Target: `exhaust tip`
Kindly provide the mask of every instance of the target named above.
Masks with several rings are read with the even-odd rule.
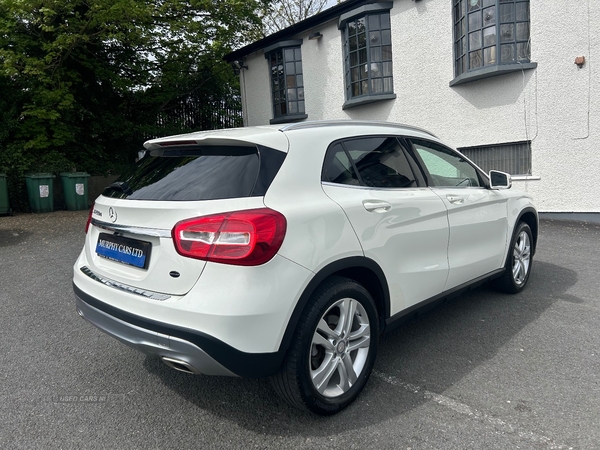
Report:
[[[162,361],[168,366],[176,370],[187,373],[192,374],[200,374],[200,372],[188,363],[182,360],[177,359],[169,357],[161,356]]]

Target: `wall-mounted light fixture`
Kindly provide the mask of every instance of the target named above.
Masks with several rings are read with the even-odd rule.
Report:
[[[314,32],[310,34],[308,38],[310,40],[320,39],[322,36],[323,35],[319,32]]]

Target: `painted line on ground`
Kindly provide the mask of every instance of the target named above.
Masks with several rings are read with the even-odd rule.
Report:
[[[521,438],[537,444],[542,444],[553,450],[573,450],[571,446],[556,443],[551,438],[528,431],[521,431],[516,427],[500,419],[491,416],[467,405],[446,396],[425,390],[418,386],[411,383],[404,382],[393,376],[377,371],[373,371],[371,375],[391,385],[403,388],[405,390],[421,396],[425,399],[430,400],[442,406],[485,424],[490,425],[503,432],[517,435]]]

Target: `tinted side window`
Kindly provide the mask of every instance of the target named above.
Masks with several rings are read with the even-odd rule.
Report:
[[[324,167],[323,180],[328,181],[333,183],[353,185],[359,185],[360,183],[353,166],[349,159],[347,154],[341,144],[337,143],[328,150],[325,160]]]
[[[105,189],[103,196],[141,200],[189,201],[247,197],[252,195],[259,174],[259,157],[256,147],[197,147],[178,149],[155,150],[145,157],[130,171],[122,175],[117,182]]]
[[[423,163],[430,175],[434,185],[442,187],[458,187],[481,186],[477,170],[468,162],[458,154],[440,145],[426,141],[412,140],[414,146]]]
[[[343,145],[353,162],[357,170],[362,184],[369,187],[388,188],[394,188],[413,187],[418,186],[405,154],[397,139],[393,138],[367,138],[344,141]]]

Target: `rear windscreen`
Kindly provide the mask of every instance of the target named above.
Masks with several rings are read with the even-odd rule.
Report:
[[[135,167],[121,176],[119,180],[105,189],[103,195],[109,197],[135,200],[186,201],[208,200],[247,197],[252,196],[259,177],[260,160],[257,147],[229,146],[200,146],[181,149],[163,149],[150,151],[139,161]]]

